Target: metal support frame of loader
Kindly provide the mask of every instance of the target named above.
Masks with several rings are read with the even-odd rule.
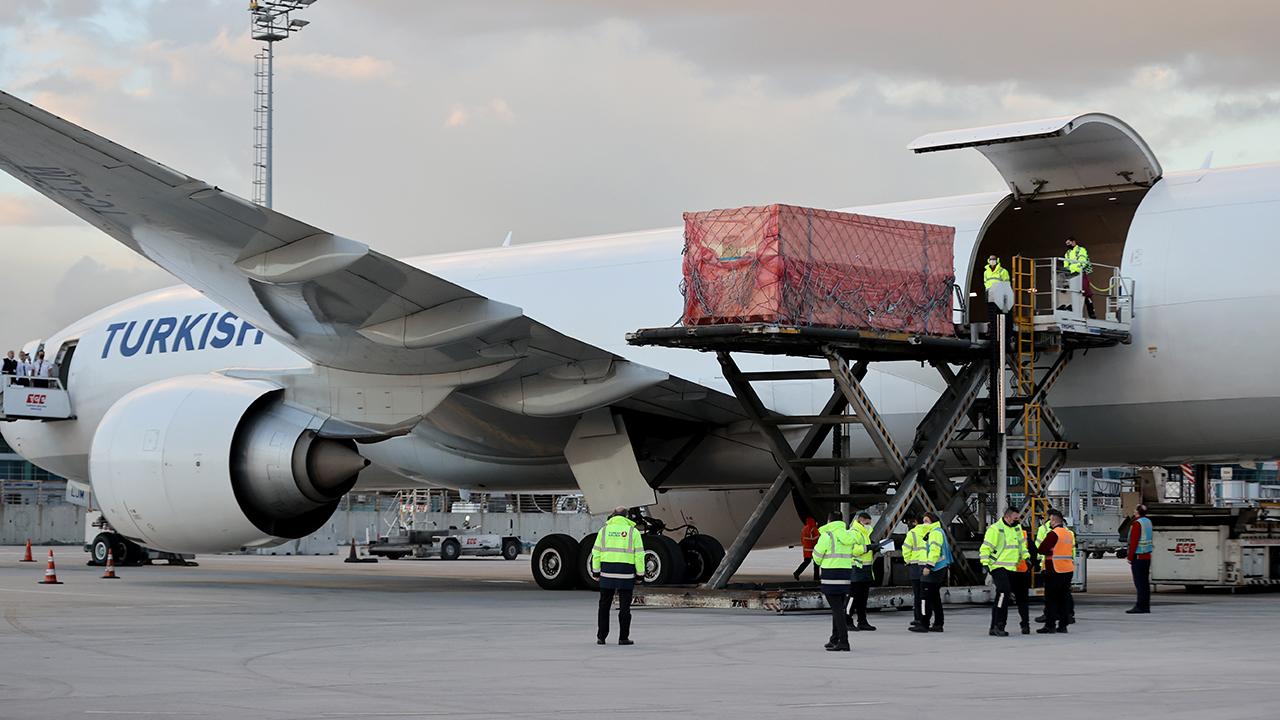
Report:
[[[829,364],[826,370],[762,372],[742,373],[727,349],[716,351],[726,380],[773,453],[782,471],[765,493],[706,585],[710,589],[724,589],[791,491],[816,516],[823,503],[862,501],[863,507],[877,501],[888,503],[872,533],[876,541],[889,535],[907,512],[940,511],[943,529],[949,534],[950,521],[958,514],[970,528],[978,524],[965,501],[971,478],[957,487],[940,464],[941,455],[957,432],[972,432],[967,426],[975,416],[971,411],[990,374],[989,361],[982,352],[947,358],[941,352],[927,361],[937,369],[948,386],[918,426],[910,453],[902,453],[861,384],[870,360],[848,349],[825,344],[820,351]],[[780,416],[769,412],[750,383],[754,381],[833,378],[835,389],[820,414],[811,416]],[[880,460],[813,457],[835,425],[860,424],[880,454]],[[874,489],[874,493],[823,492],[806,470],[811,467],[872,467],[885,470],[879,479],[857,483]],[[781,431],[779,426],[808,426],[802,440],[794,450]],[[953,539],[949,537],[958,573],[969,580],[972,572]],[[952,372],[949,361],[961,365],[960,373]]]

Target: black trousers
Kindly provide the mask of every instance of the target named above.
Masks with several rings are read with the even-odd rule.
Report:
[[[991,614],[991,628],[1005,629],[1007,622],[1009,604],[1013,601],[1012,574],[1008,569],[996,568],[991,571],[991,575],[996,592]],[[1025,609],[1023,617],[1025,622]]]
[[[1009,571],[1009,579],[1014,601],[1017,607],[1021,626],[1028,627],[1030,622],[1029,607],[1029,591],[1031,583],[1030,573],[1026,571],[1021,572]]]
[[[832,631],[830,642],[837,644],[848,645],[848,629],[846,619],[846,609],[849,597],[847,594],[826,594],[826,598],[830,606],[832,617]]]
[[[918,625],[926,623],[922,612],[923,607],[923,598],[922,583],[919,578],[914,578],[910,580],[913,597],[913,605],[914,623]]]
[[[849,607],[848,616],[855,618],[858,625],[864,625],[868,624],[867,617],[867,605],[871,583],[870,581],[856,581],[851,583],[851,601]]]
[[[1045,627],[1065,628],[1070,615],[1069,610],[1071,574],[1050,572],[1045,574]]]
[[[619,606],[618,617],[619,621],[620,639],[624,640],[629,639],[629,635],[631,620],[631,605],[633,594],[633,588],[614,589],[601,587],[599,591],[598,626],[597,637],[602,640],[608,637],[610,630],[610,615],[615,592],[619,600]]]
[[[812,558],[804,558],[802,562],[793,573],[794,576],[798,576],[803,573],[806,568],[812,564]],[[814,582],[820,582],[819,568],[817,565],[813,565],[813,576]]]
[[[944,615],[941,595],[942,577],[937,582],[927,581],[922,581],[921,586],[922,597],[921,602],[921,620],[924,626],[929,627],[941,628],[944,623]]]
[[[1131,567],[1132,575],[1136,590],[1136,599],[1135,608],[1141,610],[1149,610],[1151,593],[1150,578],[1151,559],[1133,559]]]

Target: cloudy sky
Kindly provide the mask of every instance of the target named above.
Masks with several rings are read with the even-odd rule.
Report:
[[[1000,179],[976,152],[913,156],[903,146],[924,132],[1095,110],[1125,118],[1151,143],[1166,169],[1193,168],[1213,151],[1215,166],[1280,160],[1280,3],[1080,0],[1068,5],[984,0],[899,3],[750,0],[511,0],[320,0],[303,15],[313,24],[277,48],[276,209],[400,256],[497,245],[510,229],[517,243],[677,224],[683,210],[781,201],[830,207],[1000,189]],[[165,163],[246,197],[251,195],[253,44],[248,37],[247,0],[27,0],[0,2],[0,87]],[[0,180],[0,240],[5,254],[0,345],[45,335],[105,303],[172,282],[166,275],[6,176]]]

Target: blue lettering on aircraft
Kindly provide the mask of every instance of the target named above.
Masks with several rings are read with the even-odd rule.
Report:
[[[113,351],[124,357],[132,357],[139,354],[147,355],[186,351],[201,351],[208,348],[222,349],[232,345],[240,347],[246,344],[261,345],[264,339],[264,332],[230,312],[219,313],[204,313],[179,317],[169,316],[112,323],[106,329],[107,334],[101,355],[103,359],[110,357]]]

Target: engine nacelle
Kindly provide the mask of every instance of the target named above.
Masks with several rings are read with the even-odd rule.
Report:
[[[125,395],[106,413],[94,436],[90,457],[90,474],[96,500],[113,529],[152,548],[174,552],[222,552],[246,547],[275,544],[310,534],[326,523],[367,462],[349,441],[317,436],[323,417],[283,402],[279,387],[264,381],[234,379],[219,375],[198,375],[173,378],[150,384]]]

